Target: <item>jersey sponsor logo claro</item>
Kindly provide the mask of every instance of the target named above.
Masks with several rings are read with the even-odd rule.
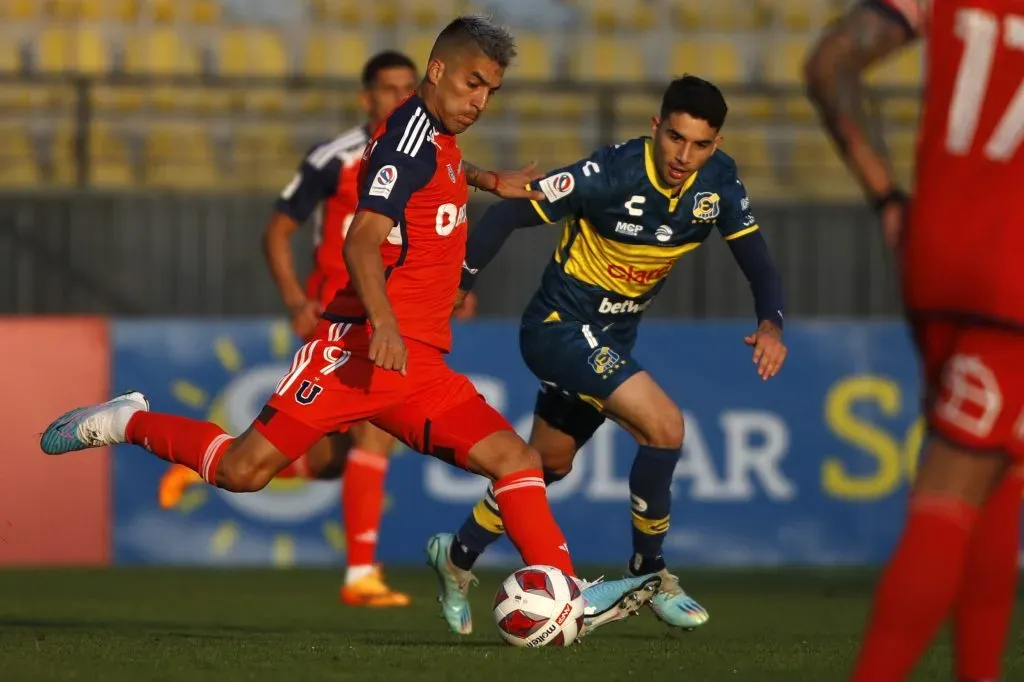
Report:
[[[638,314],[644,311],[651,303],[652,299],[638,303],[631,300],[626,300],[617,302],[613,302],[606,297],[603,297],[598,308],[598,313],[615,315],[620,314]]]
[[[614,264],[610,264],[607,268],[607,272],[611,278],[641,284],[647,284],[656,282],[666,277],[671,269],[671,265],[666,265],[656,269],[646,270],[635,268],[631,265],[625,266]]]

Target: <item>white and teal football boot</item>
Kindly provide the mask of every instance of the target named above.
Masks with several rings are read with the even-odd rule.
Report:
[[[55,455],[92,448],[125,443],[125,431],[129,418],[138,410],[149,411],[149,401],[141,392],[130,391],[100,404],[74,409],[62,415],[49,425],[41,436],[40,443],[41,448],[46,454]]]
[[[584,614],[584,626],[580,634],[581,638],[588,635],[601,626],[626,618],[630,615],[636,614],[643,605],[649,602],[656,596],[662,581],[660,574],[649,574],[610,581],[598,580],[594,582],[578,579],[585,603]]]
[[[650,601],[649,606],[658,618],[670,626],[690,630],[696,629],[708,621],[709,617],[707,610],[698,603],[681,588],[678,577],[669,573],[667,569],[663,569],[657,574],[662,580],[658,591]]]
[[[454,539],[454,535],[449,533],[439,533],[430,538],[425,549],[427,556],[427,565],[433,568],[438,577],[440,589],[438,600],[441,604],[442,616],[453,633],[466,636],[472,632],[472,617],[470,605],[467,598],[469,588],[478,582],[472,572],[457,568],[449,561],[449,549]]]

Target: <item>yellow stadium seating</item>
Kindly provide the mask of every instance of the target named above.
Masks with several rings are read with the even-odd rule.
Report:
[[[796,38],[782,38],[770,44],[764,54],[767,81],[773,84],[787,86],[799,86],[802,82],[802,72],[805,59],[811,43],[809,37],[798,37]]]
[[[0,187],[16,188],[21,187],[30,188],[38,187],[41,182],[40,168],[25,126],[2,123],[0,127]]]
[[[357,33],[337,31],[326,31],[313,34],[304,41],[306,46],[303,69],[306,76],[354,79],[359,78],[364,64],[368,57],[369,48],[364,37]]]
[[[99,122],[90,127],[90,181],[92,186],[107,189],[123,189],[131,187],[134,181],[130,159],[125,139],[112,123]]]
[[[111,56],[108,44],[98,29],[87,27],[74,28],[62,26],[46,26],[39,34],[35,44],[35,53],[38,67],[41,71],[66,73],[99,74],[109,71],[111,67]]]
[[[143,160],[143,183],[150,188],[214,190],[221,186],[221,175],[217,166],[217,159],[209,139],[206,127],[198,124],[155,123],[145,133]]]
[[[904,49],[892,58],[885,60],[874,66],[867,76],[867,82],[874,85],[900,86],[915,87],[922,84],[923,62],[923,51],[920,44],[916,44]]]
[[[727,39],[716,41],[677,41],[673,48],[669,77],[675,77],[687,73],[697,75],[722,85],[743,80],[746,70],[734,43]]]
[[[756,0],[706,0],[700,3],[693,0],[672,0],[670,10],[674,24],[679,28],[690,30],[696,29],[721,31],[744,30],[760,27],[766,23],[769,16],[761,3]]]
[[[486,130],[478,130],[474,128],[459,137],[458,142],[465,160],[479,167],[493,169],[497,168],[497,163],[495,151],[495,142],[492,136],[487,134]]]
[[[284,42],[278,33],[270,30],[250,28],[230,28],[221,32],[218,43],[218,70],[224,76],[247,76],[282,77],[288,73],[288,56]]]
[[[770,135],[769,131],[762,127],[728,127],[723,132],[723,142],[720,149],[735,159],[739,168],[740,177],[744,179],[750,174],[762,174],[768,171],[774,171],[777,164],[771,160],[778,158],[778,154],[774,154],[769,151],[768,139]]]
[[[817,126],[797,129],[792,137],[792,174],[798,190],[802,197],[819,200],[843,200],[855,198],[861,193],[855,180],[841,160],[831,141],[821,129]]]
[[[601,32],[648,30],[654,27],[657,22],[657,12],[651,3],[643,1],[625,3],[620,0],[592,0],[586,3],[581,3],[581,8],[588,13],[587,21],[588,25]]]
[[[4,0],[0,5],[0,21],[32,19],[37,17],[41,12],[41,4],[36,0]]]
[[[127,72],[157,75],[182,74],[196,74],[200,72],[199,52],[196,46],[172,28],[161,27],[153,29],[140,28],[132,32],[126,40],[125,49],[125,68]]]
[[[525,33],[517,33],[516,38],[518,55],[505,78],[511,77],[515,79],[547,80],[551,78],[553,73],[552,56],[547,36]],[[429,47],[422,57],[412,57],[416,59],[425,60]]]
[[[553,168],[572,163],[589,155],[594,145],[585,144],[578,127],[545,126],[534,128],[520,128],[520,135],[515,145],[515,165],[522,165],[535,160],[541,168]]]
[[[597,80],[627,82],[639,82],[645,79],[645,68],[642,53],[637,49],[641,44],[642,36],[618,37],[597,36],[582,41],[572,55],[570,76],[575,79],[584,80]]]
[[[919,121],[921,110],[921,103],[920,98],[917,94],[908,96],[902,96],[884,100],[882,107],[884,115],[886,119],[897,123],[904,124],[916,125]]]
[[[311,7],[313,19],[318,23],[336,23],[346,27],[360,24],[364,17],[365,3],[360,0],[312,0]]]
[[[253,126],[245,126],[235,131],[231,156],[233,171],[230,181],[234,188],[279,192],[292,178],[302,153],[295,144],[291,129],[287,126],[275,124],[265,124]]]
[[[889,150],[894,172],[902,186],[912,188],[914,180],[913,176],[916,163],[917,136],[915,130],[906,127],[886,132],[886,143]]]

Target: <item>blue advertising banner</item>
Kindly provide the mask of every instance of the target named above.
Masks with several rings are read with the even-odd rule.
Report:
[[[793,322],[786,329],[789,358],[781,375],[762,383],[743,340],[750,327],[734,322],[650,322],[644,323],[636,356],[685,411],[687,430],[684,453],[674,475],[672,524],[664,547],[671,565],[878,564],[889,555],[901,526],[907,483],[914,469],[923,431],[918,415],[917,363],[902,323]],[[157,490],[167,465],[139,448],[120,446],[115,455],[113,556],[118,563],[268,564],[275,565],[341,563],[344,549],[338,482],[277,481],[260,493],[230,494],[202,484],[190,487],[177,509],[160,509]],[[271,320],[224,322],[176,321],[117,322],[113,329],[114,391],[135,388],[146,391],[154,409],[214,421],[235,435],[246,428],[290,363],[296,344],[286,324]],[[630,555],[630,516],[627,478],[637,446],[623,430],[607,423],[579,455],[571,475],[548,492],[577,563],[620,563]],[[392,564],[421,562],[423,542],[435,531],[455,531],[487,485],[482,479],[405,449],[394,458],[388,476],[388,503],[381,529],[379,559]],[[468,374],[487,399],[527,436],[537,384],[522,364],[517,347],[517,322],[479,322],[456,326],[451,366]],[[486,557],[488,563],[514,563],[518,558],[504,539]]]

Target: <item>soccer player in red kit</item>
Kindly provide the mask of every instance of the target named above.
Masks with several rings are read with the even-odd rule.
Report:
[[[904,531],[877,588],[872,614],[851,680],[858,682],[905,681],[945,619],[952,618],[957,675],[961,682],[998,679],[1016,592],[1024,434],[1024,298],[1019,277],[1019,258],[1024,249],[1024,218],[1016,208],[1024,172],[1024,7],[1022,0],[875,0],[856,7],[823,36],[805,64],[808,89],[832,137],[879,213],[887,239],[899,254],[904,304],[923,367],[925,412],[929,435],[910,498]],[[912,202],[895,184],[879,137],[867,128],[861,74],[868,67],[920,37],[927,40],[927,85],[918,143],[915,195]]]
[[[385,51],[371,57],[363,67],[359,100],[368,117],[365,123],[345,131],[341,135],[313,146],[299,165],[295,175],[278,198],[263,235],[263,245],[271,275],[288,310],[292,328],[302,341],[311,340],[321,313],[347,278],[342,252],[344,237],[355,215],[358,200],[357,169],[369,139],[391,111],[417,88],[417,71],[414,62],[401,52]],[[375,561],[378,533],[383,506],[388,456],[394,445],[394,437],[366,421],[352,426],[346,434],[329,434],[274,478],[342,479],[342,505],[346,543],[346,576],[338,596],[344,603],[354,606],[384,607],[409,605],[409,596],[388,587]],[[296,274],[289,238],[306,222],[313,222],[315,252],[314,267],[303,287]],[[204,479],[187,467],[173,464],[161,479],[159,499],[163,508],[175,507],[187,487]]]
[[[469,16],[456,19],[438,35],[419,89],[387,118],[366,147],[359,172],[360,200],[343,248],[349,280],[327,307],[312,339],[297,351],[291,367],[251,427],[235,439],[214,424],[150,411],[142,393],[130,392],[103,404],[72,410],[51,424],[40,439],[43,452],[54,454],[125,442],[136,444],[165,459],[195,469],[207,482],[237,493],[258,490],[325,435],[368,419],[416,450],[489,477],[509,537],[527,564],[547,564],[574,575],[568,548],[548,506],[539,457],[484,400],[467,378],[451,370],[443,359],[451,344],[450,322],[465,252],[468,174],[475,183],[496,182],[492,172],[485,182],[477,169],[463,162],[455,137],[473,124],[498,88],[515,51],[512,36],[483,17]],[[584,632],[629,615],[649,600],[661,583],[656,573],[614,581],[580,584],[585,603]]]

